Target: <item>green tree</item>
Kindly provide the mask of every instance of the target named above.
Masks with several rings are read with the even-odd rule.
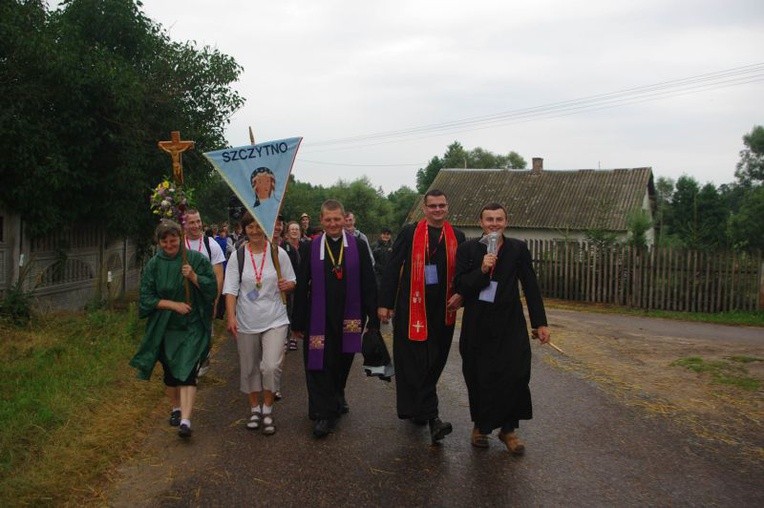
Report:
[[[632,246],[639,249],[644,249],[648,246],[647,237],[647,233],[653,225],[649,215],[646,210],[640,208],[631,212],[627,218],[627,225],[629,232],[629,238],[628,243]]]
[[[508,169],[524,169],[528,166],[526,160],[515,151],[511,151],[506,157],[507,161],[506,165],[501,167],[505,167]]]
[[[342,202],[346,211],[353,211],[358,229],[369,235],[375,235],[383,227],[388,225],[392,214],[392,208],[389,202],[383,195],[381,189],[374,189],[366,176],[350,182],[340,181],[328,189],[328,195]]]
[[[692,248],[697,248],[700,244],[700,240],[698,220],[697,199],[700,189],[698,182],[693,178],[683,174],[677,181],[675,186],[675,190],[672,196],[672,205],[671,209],[672,221],[671,231],[679,237],[685,246]]]
[[[764,205],[764,186],[758,186],[750,191],[745,197],[742,202],[739,211],[731,217],[729,228],[731,240],[735,248],[747,250],[764,249]]]
[[[417,185],[416,183],[417,190],[420,194],[424,194],[432,183],[440,170],[444,168],[443,161],[437,156],[432,158],[425,168],[420,168],[417,172],[416,177]]]
[[[300,214],[307,213],[311,216],[311,223],[317,226],[319,219],[319,213],[321,204],[328,198],[327,189],[321,186],[315,186],[309,183],[297,181],[294,177],[294,175],[290,175],[289,183],[282,206],[282,213],[287,220],[292,220],[299,221]]]
[[[40,2],[2,2],[0,40],[6,58],[0,58],[3,76],[0,80],[0,128],[4,134],[0,141],[4,156],[0,206],[23,215],[28,232],[34,236],[80,223],[101,225],[113,235],[144,237],[154,222],[147,205],[149,192],[163,176],[170,173],[170,159],[155,146],[158,140],[167,138],[171,130],[180,130],[184,138],[197,141],[196,149],[184,155],[184,167],[189,187],[205,186],[211,177],[210,168],[200,153],[226,144],[222,132],[230,116],[244,101],[230,86],[242,69],[230,58],[210,48],[195,49],[194,44],[171,42],[162,28],[143,15],[137,0],[66,0],[55,13],[47,13]]]
[[[420,194],[424,194],[430,186],[441,169],[448,168],[493,169],[524,169],[527,165],[526,161],[513,150],[506,155],[498,155],[479,147],[477,147],[470,151],[465,150],[459,142],[455,141],[447,147],[445,154],[441,157],[433,157],[425,168],[420,168],[417,172],[417,190]]]
[[[391,205],[392,209],[392,214],[390,222],[388,225],[394,232],[397,232],[405,222],[408,215],[412,208],[417,202],[419,198],[419,194],[412,189],[406,186],[402,186],[397,190],[389,194],[387,198]]]
[[[760,185],[764,180],[764,127],[760,126],[754,126],[751,132],[743,136],[743,141],[746,148],[740,151],[740,158],[735,174],[740,184],[745,186]]]
[[[194,203],[196,207],[200,212],[201,216],[206,224],[219,224],[229,221],[228,204],[233,193],[228,185],[216,171],[204,185],[196,189],[194,195]]]
[[[698,224],[700,248],[707,250],[712,250],[725,248],[729,245],[726,233],[729,214],[723,198],[713,184],[707,183],[701,188],[697,198],[697,204],[698,214],[697,218]]]
[[[444,168],[468,168],[470,163],[468,152],[464,148],[458,141],[455,141],[447,147],[447,149],[442,158]]]
[[[656,193],[656,211],[655,215],[656,239],[656,244],[660,245],[664,245],[667,241],[669,235],[672,222],[671,207],[671,198],[674,191],[674,180],[664,177],[659,177],[656,181],[655,185]]]
[[[683,175],[677,181],[671,204],[672,230],[681,240],[685,247],[696,249],[718,249],[727,245],[726,230],[728,211],[724,199],[713,185],[708,183],[701,188],[695,178]]]

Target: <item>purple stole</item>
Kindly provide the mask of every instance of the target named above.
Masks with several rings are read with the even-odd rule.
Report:
[[[311,241],[311,303],[307,370],[323,370],[326,322],[326,272],[325,261],[321,258],[322,248],[325,241],[325,233]],[[342,353],[356,353],[361,351],[362,340],[361,317],[361,302],[360,263],[357,243],[354,235],[347,235],[343,230],[343,242],[346,242],[344,257],[344,265],[343,276],[346,286],[342,339]]]

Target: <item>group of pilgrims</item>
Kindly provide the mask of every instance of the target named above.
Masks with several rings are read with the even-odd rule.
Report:
[[[269,436],[276,433],[275,403],[281,398],[280,388],[283,355],[301,341],[312,433],[319,440],[334,432],[341,417],[350,410],[345,390],[354,359],[370,337],[380,337],[380,325],[392,322],[392,349],[398,418],[428,429],[431,442],[437,444],[453,431],[452,424],[440,418],[437,385],[451,349],[459,308],[463,308],[459,346],[473,427],[469,441],[477,448],[489,447],[489,435],[498,429],[498,438],[512,454],[523,454],[525,446],[516,433],[520,421],[533,417],[530,390],[531,348],[519,287],[521,282],[533,335],[546,344],[550,337],[542,298],[526,243],[506,237],[507,212],[500,203],[485,204],[478,218],[484,237],[470,240],[447,221],[448,203],[444,192],[432,188],[422,201],[423,220],[404,226],[391,244],[389,234],[372,249],[367,238],[354,227],[354,218],[338,200],[326,200],[320,208],[320,228],[312,232],[307,214],[285,227],[280,220],[271,240],[248,211],[241,218],[242,239],[225,250],[205,236],[199,211],[187,210],[183,225],[163,220],[155,230],[157,251],[144,268],[141,281],[139,314],[147,319],[145,335],[131,363],[140,378],[149,380],[157,361],[162,365],[165,386],[171,405],[169,422],[185,440],[192,436],[191,420],[198,379],[208,363],[214,315],[225,319],[228,335],[236,341],[240,366],[240,389],[249,399],[245,427]]]

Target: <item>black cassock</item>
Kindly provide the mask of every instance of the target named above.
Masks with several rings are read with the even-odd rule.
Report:
[[[380,306],[395,309],[393,321],[394,332],[393,349],[398,417],[402,419],[410,418],[429,419],[438,416],[438,402],[436,385],[446,363],[452,342],[454,327],[445,325],[446,283],[447,273],[445,239],[440,238],[442,229],[428,226],[429,248],[433,255],[430,261],[437,265],[438,284],[425,285],[425,302],[428,331],[427,341],[413,341],[408,338],[409,312],[409,296],[411,281],[411,249],[416,224],[408,224],[397,236],[380,285]],[[454,229],[457,243],[463,243],[466,237],[460,230]]]
[[[326,327],[325,332],[324,367],[322,371],[307,370],[308,347],[310,324],[311,294],[310,290],[311,276],[311,241],[322,241],[322,235],[309,242],[304,242],[300,247],[300,261],[295,293],[292,329],[304,332],[303,349],[307,387],[309,398],[309,418],[314,419],[336,419],[341,413],[341,407],[345,400],[345,387],[355,354],[342,352],[342,330],[346,293],[346,276],[339,281],[332,270],[333,266],[328,251],[325,255],[324,264],[326,287]],[[362,329],[368,319],[370,328],[379,328],[379,320],[377,316],[377,290],[375,277],[367,244],[363,240],[356,238],[358,247],[361,283],[361,309]],[[335,260],[339,259],[341,240],[327,239]],[[342,265],[346,274],[344,255]]]
[[[459,348],[463,359],[463,373],[468,389],[471,419],[484,433],[505,425],[516,425],[517,420],[532,419],[532,406],[529,385],[531,366],[531,353],[529,337],[519,292],[518,281],[522,283],[532,327],[547,326],[543,302],[529,251],[524,242],[504,237],[493,274],[482,274],[481,267],[487,248],[477,240],[466,241],[458,250],[455,283],[456,289],[465,299]],[[493,304],[479,300],[479,293],[489,285],[491,280],[497,281],[497,290]]]

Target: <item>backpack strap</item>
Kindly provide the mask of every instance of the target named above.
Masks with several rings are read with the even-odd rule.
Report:
[[[242,243],[242,245],[238,247],[237,252],[238,271],[239,275],[239,284],[241,284],[242,276],[244,265],[245,253],[246,243]]]
[[[206,250],[208,254],[208,258],[210,259],[211,262],[211,249],[209,243],[209,236],[203,235],[204,243]]]

